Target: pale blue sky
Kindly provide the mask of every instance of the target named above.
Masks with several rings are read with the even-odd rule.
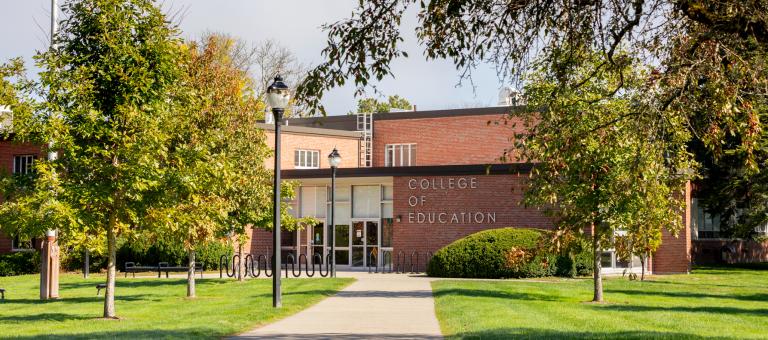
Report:
[[[326,34],[319,26],[349,16],[357,1],[350,0],[317,1],[303,0],[274,0],[270,1],[238,0],[205,1],[201,0],[164,0],[164,7],[183,11],[184,16],[180,23],[184,38],[196,38],[206,31],[224,32],[254,42],[269,39],[275,39],[292,50],[303,63],[316,64],[322,59],[320,53],[326,43]],[[411,58],[396,61],[392,66],[395,78],[386,79],[377,85],[383,94],[398,94],[407,98],[421,110],[496,105],[500,84],[491,66],[484,67],[474,72],[475,90],[467,82],[457,88],[458,74],[451,63],[445,60],[426,61],[413,33],[416,23],[415,6],[401,27],[406,39],[404,47]],[[50,0],[0,0],[0,62],[21,55],[29,64],[35,51],[47,48],[49,24]],[[328,92],[322,100],[331,115],[343,114],[355,108],[356,101],[351,85]],[[368,91],[369,96],[376,96],[372,91]]]

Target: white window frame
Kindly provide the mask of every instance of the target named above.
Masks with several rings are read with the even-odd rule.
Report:
[[[296,149],[294,152],[294,169],[320,169],[320,154],[319,150],[301,149]],[[296,157],[298,153],[298,164],[296,161]]]
[[[11,251],[14,252],[30,251],[34,251],[34,239],[29,238],[28,243],[25,242],[24,246],[19,246],[18,241],[17,243],[18,236],[14,236],[12,237],[11,238]]]
[[[401,143],[397,144],[385,144],[385,167],[415,166],[416,162],[415,157],[416,143]],[[403,151],[407,151],[407,157],[403,155],[406,153]]]
[[[34,172],[34,164],[36,160],[36,155],[32,154],[24,154],[20,155],[14,155],[13,162],[13,174],[28,174]],[[20,160],[24,160],[23,164],[19,164]],[[16,171],[18,167],[19,171]]]

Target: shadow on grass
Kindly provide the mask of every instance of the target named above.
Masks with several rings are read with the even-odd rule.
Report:
[[[77,320],[92,319],[94,318],[85,316],[60,313],[40,313],[42,314],[26,315],[0,316],[0,322],[5,321],[15,321],[17,322],[22,321],[26,322],[35,321],[58,321]]]
[[[435,297],[457,296],[476,297],[498,298],[505,299],[528,300],[537,301],[565,301],[561,297],[544,294],[536,294],[528,293],[493,290],[469,289],[452,288],[450,289],[439,289],[434,292]]]
[[[595,305],[594,308],[598,308],[602,310],[610,310],[620,312],[675,312],[698,313],[728,314],[733,315],[743,315],[768,316],[768,309],[746,309],[731,307],[707,306],[688,307],[684,306],[675,306],[671,307],[653,306],[625,305]]]
[[[11,339],[152,339],[165,338],[169,339],[178,338],[205,338],[220,337],[226,335],[216,332],[212,329],[202,328],[190,328],[192,329],[170,330],[132,330],[82,332],[78,333],[54,334],[24,336],[12,336]],[[121,322],[114,320],[94,320],[94,327],[100,323]]]
[[[4,301],[4,303],[13,304],[46,304],[63,303],[67,304],[72,303],[84,303],[99,302],[104,300],[104,296],[94,296],[90,297],[62,297],[58,299],[52,300],[28,299],[14,299],[10,298]],[[115,296],[115,301],[157,301],[157,299],[151,299],[144,295],[126,295],[124,296]]]
[[[631,290],[611,289],[607,289],[605,294],[613,293],[617,293],[631,295],[640,295],[644,296],[651,295],[670,297],[699,299],[700,298],[709,298],[735,300],[748,301],[768,302],[768,294],[763,293],[744,295],[721,295],[698,293],[681,291],[679,292],[659,291],[645,290]]]
[[[693,334],[676,332],[652,331],[620,331],[616,332],[580,331],[565,331],[550,329],[522,328],[500,328],[487,330],[465,332],[453,335],[445,336],[450,339],[456,338],[463,339],[515,339],[519,338],[542,339],[672,339],[697,338],[702,338],[701,336]],[[730,339],[727,337],[710,337],[707,339]]]

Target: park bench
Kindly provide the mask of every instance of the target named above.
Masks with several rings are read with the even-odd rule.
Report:
[[[4,294],[5,293],[5,289],[1,288],[0,289],[0,300],[4,300],[5,299]]]
[[[155,272],[155,270],[158,274],[158,278],[160,278],[159,264],[158,266],[136,266],[134,262],[126,262],[124,268],[124,270],[125,276],[126,278],[128,273],[132,273],[134,278],[135,278],[135,273],[140,272]]]
[[[97,291],[97,296],[99,296],[101,290],[106,288],[107,285],[105,283],[101,283],[96,285]]]
[[[190,268],[187,266],[169,266],[167,262],[161,262],[158,266],[158,278],[161,272],[165,272],[167,279],[169,276],[169,272],[187,272]],[[195,272],[199,272],[202,279],[203,277],[203,264],[196,262],[195,265]]]

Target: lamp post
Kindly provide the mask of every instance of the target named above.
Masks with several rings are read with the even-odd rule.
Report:
[[[336,148],[334,148],[332,152],[329,154],[328,159],[331,169],[331,200],[330,223],[330,237],[331,267],[331,277],[336,277],[335,264],[335,224],[334,220],[335,214],[335,184],[336,172],[337,168],[341,162],[341,157]]]
[[[266,100],[274,115],[275,127],[274,184],[273,189],[273,252],[274,260],[272,261],[273,281],[273,308],[279,308],[282,306],[280,273],[281,265],[280,240],[281,226],[281,197],[280,180],[280,136],[282,116],[285,108],[288,104],[290,96],[290,91],[279,74],[274,78],[274,82],[267,88]]]

